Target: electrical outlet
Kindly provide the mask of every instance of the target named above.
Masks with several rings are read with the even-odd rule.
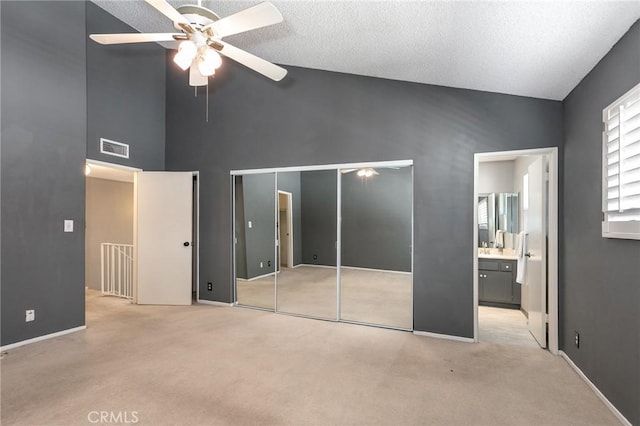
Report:
[[[580,336],[579,332],[575,331],[575,344],[576,348],[579,348],[580,344]]]
[[[267,266],[270,267],[271,267],[271,263],[270,259],[267,263]]]
[[[260,268],[263,268],[263,262],[260,262]]]
[[[25,322],[30,322],[35,320],[35,310],[26,310],[25,313]]]
[[[212,282],[208,282],[207,285],[207,290],[209,291],[213,291],[213,286]]]

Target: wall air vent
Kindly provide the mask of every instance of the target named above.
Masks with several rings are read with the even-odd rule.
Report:
[[[129,145],[114,141],[103,138],[100,138],[100,152],[107,155],[115,156],[123,158],[129,158]]]

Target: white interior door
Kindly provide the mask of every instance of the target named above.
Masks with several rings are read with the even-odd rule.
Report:
[[[192,242],[193,174],[189,172],[138,172],[135,179],[136,197],[136,224],[135,239],[137,271],[137,294],[136,300],[138,304],[191,305],[192,269]]]
[[[546,277],[546,213],[545,190],[546,174],[544,158],[540,157],[528,167],[529,182],[528,197],[528,206],[525,230],[528,234],[527,245],[527,256],[526,283],[528,287],[528,301],[529,305],[528,316],[528,328],[541,347],[546,348],[546,292],[547,288]]]

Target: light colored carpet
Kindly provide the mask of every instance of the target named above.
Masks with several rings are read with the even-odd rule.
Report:
[[[543,350],[484,343],[475,344],[441,340],[393,330],[301,318],[249,309],[200,305],[182,307],[138,306],[90,291],[87,303],[87,330],[11,350],[2,356],[2,425],[87,425],[90,411],[135,412],[139,424],[146,425],[617,425],[616,419],[563,360]]]
[[[388,272],[383,271],[342,268],[341,281],[341,310],[340,319],[345,320],[405,329],[412,329],[412,279],[411,274]],[[277,275],[277,311],[335,320],[337,316],[337,276],[335,268],[302,266],[295,268],[283,268]],[[238,280],[238,303],[247,306],[274,309],[274,276],[269,276],[254,281]]]

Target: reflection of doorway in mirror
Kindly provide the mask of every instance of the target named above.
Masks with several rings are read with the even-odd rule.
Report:
[[[284,191],[278,191],[278,238],[279,242],[278,247],[278,272],[281,267],[293,268],[293,231],[292,226],[293,222],[292,213],[292,194]]]

